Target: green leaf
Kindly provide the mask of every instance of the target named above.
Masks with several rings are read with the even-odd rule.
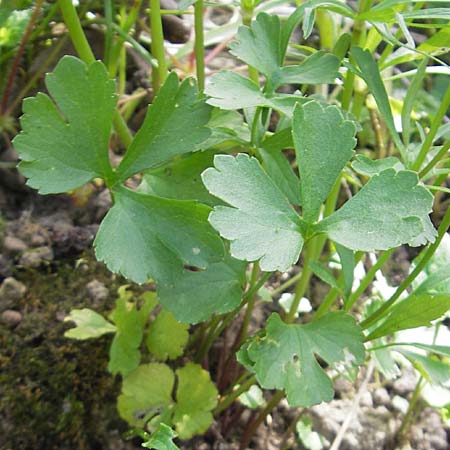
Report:
[[[245,264],[226,255],[225,260],[215,263],[211,263],[205,270],[195,271],[186,269],[169,283],[159,283],[158,290],[161,303],[165,308],[173,313],[177,320],[187,323],[197,323],[207,319],[214,314],[222,314],[230,311],[239,306],[242,296],[245,283]]]
[[[160,423],[156,431],[152,433],[149,440],[146,442],[141,444],[142,447],[157,450],[180,450],[178,446],[173,443],[173,439],[177,437],[177,435],[170,427],[163,423]]]
[[[82,340],[98,337],[108,333],[113,333],[116,331],[116,327],[106,320],[101,315],[90,309],[85,308],[81,309],[73,309],[70,313],[63,321],[72,321],[76,323],[76,327],[68,330],[64,333],[64,337]]]
[[[402,151],[403,149],[403,145],[396,130],[390,105],[388,96],[383,82],[381,78],[380,71],[377,63],[373,58],[369,50],[364,50],[358,47],[353,47],[351,50],[351,54],[355,61],[358,67],[360,72],[357,73],[366,83],[376,102],[380,112],[380,114],[387,126],[398,149]]]
[[[241,403],[248,408],[253,409],[258,409],[262,407],[265,403],[263,392],[258,385],[254,384],[245,392],[241,394],[238,398]],[[236,386],[237,389],[240,386]]]
[[[275,86],[277,87],[283,84],[328,84],[335,83],[336,79],[340,77],[339,71],[340,61],[335,55],[321,51],[318,51],[304,60],[301,64],[282,67]]]
[[[309,265],[313,273],[320,279],[324,282],[328,284],[332,287],[336,289],[340,289],[337,281],[333,274],[320,263],[317,261],[310,261]]]
[[[316,432],[312,430],[312,422],[310,418],[304,417],[296,423],[296,429],[299,439],[304,447],[308,450],[321,450],[324,448],[325,440],[321,435]]]
[[[282,151],[282,148],[293,147],[291,128],[286,128],[263,140],[258,150],[262,160],[264,169],[272,180],[293,205],[300,205],[300,182]]]
[[[205,268],[210,261],[220,260],[223,255],[223,243],[208,223],[207,219],[210,209],[206,206],[194,202],[159,198],[121,188],[114,192],[115,203],[101,224],[94,243],[97,259],[105,262],[112,272],[120,273],[138,283],[144,283],[151,277],[157,281],[170,281],[181,273],[184,265]]]
[[[339,256],[340,260],[343,277],[343,287],[345,296],[348,297],[351,293],[354,278],[355,260],[355,256],[353,251],[339,244],[335,243],[336,250]]]
[[[389,157],[378,160],[373,160],[363,155],[357,155],[352,163],[352,168],[357,172],[363,175],[370,177],[374,175],[377,175],[381,172],[387,169],[392,168],[397,171],[403,170],[406,168],[403,164],[398,158],[394,157]]]
[[[267,77],[270,78],[278,71],[283,62],[280,46],[280,38],[281,26],[279,17],[262,12],[257,15],[255,20],[253,20],[250,27],[244,26],[239,27],[236,37],[236,41],[232,41],[229,46],[230,53],[256,69]]]
[[[327,233],[331,239],[351,249],[364,251],[385,250],[404,244],[415,246],[434,241],[436,232],[428,216],[432,208],[433,197],[425,187],[418,185],[418,178],[416,173],[409,171],[401,171],[397,172],[391,168],[373,176],[369,181],[358,193],[336,212],[326,218],[317,226],[316,231]]]
[[[57,65],[54,72],[46,75],[46,86],[52,98],[42,93],[33,98],[26,99],[23,104],[24,114],[21,119],[22,131],[14,140],[14,145],[22,161],[19,166],[21,171],[28,179],[27,184],[43,194],[68,192],[98,176],[112,182],[114,176],[108,159],[109,138],[117,97],[115,93],[115,83],[110,79],[105,66],[99,60],[88,66],[80,60],[71,56],[64,56]]]
[[[298,65],[283,67],[284,52],[281,47],[281,26],[279,17],[262,12],[257,15],[256,19],[252,22],[250,27],[240,26],[235,41],[231,42],[229,46],[232,54],[256,69],[266,76],[270,85],[270,89],[273,91],[282,84],[290,83],[301,84],[307,83],[312,84],[333,83],[339,75],[338,70],[340,62],[336,56],[322,52],[317,52]]]
[[[198,92],[193,79],[186,79],[180,85],[176,74],[172,72],[160,90],[157,96],[149,107],[143,124],[134,138],[117,170],[117,178],[122,181],[139,172],[159,165],[169,160],[175,156],[190,152],[202,148],[202,144],[210,135],[210,131],[206,126],[210,117],[211,108],[203,100],[197,98]]]
[[[143,338],[144,328],[151,310],[156,306],[156,300],[151,296],[147,296],[144,301],[144,304],[139,311],[135,302],[128,301],[127,295],[119,297],[116,301],[116,306],[110,316],[116,327],[116,332],[110,348],[110,354],[108,366],[108,370],[113,374],[121,373],[124,377],[139,365],[141,355],[139,349],[141,343]]]
[[[438,248],[417,278],[414,281],[412,285],[414,294],[418,295],[427,293],[431,294],[442,293],[450,294],[450,235],[446,232]]]
[[[432,320],[438,319],[450,309],[450,295],[446,294],[439,294],[434,296],[429,294],[424,294],[420,295],[411,295],[393,307],[384,321],[374,330],[368,335],[367,340],[372,340],[401,330],[419,327],[420,326],[429,326]]]
[[[147,348],[155,357],[162,361],[169,359],[174,359],[182,355],[189,338],[188,325],[178,322],[170,312],[163,310],[162,309],[150,325],[146,341]]]
[[[364,360],[363,334],[352,317],[342,312],[335,312],[327,314],[315,321],[305,325],[285,324],[277,314],[272,314],[268,320],[265,332],[265,336],[252,339],[246,344],[246,352],[248,357],[253,363],[252,369],[261,387],[269,389],[285,389],[290,406],[299,406],[308,407],[326,401],[330,401],[333,397],[333,389],[332,382],[315,358],[319,357],[329,364],[345,361],[350,361],[357,364],[362,364]]]
[[[293,136],[299,168],[301,187],[301,202],[304,219],[310,223],[316,221],[322,204],[327,197],[341,171],[352,156],[354,152],[356,128],[353,122],[345,119],[340,109],[335,106],[324,106],[316,101],[311,101],[303,105],[298,104],[294,111],[293,126]]]
[[[151,363],[140,366],[123,379],[122,392],[118,399],[118,409],[121,417],[133,426],[143,427],[146,422],[145,418],[160,413],[162,408],[167,408],[173,403],[172,396],[172,392],[175,380],[173,372],[167,365],[160,363]]]
[[[449,364],[431,357],[407,350],[403,348],[395,348],[395,350],[405,356],[422,375],[431,383],[449,388],[450,376],[450,368]]]
[[[207,168],[213,165],[213,161],[216,151],[207,151],[203,152],[196,152],[184,158],[177,159],[159,168],[151,170],[144,175],[142,183],[139,187],[139,191],[145,193],[161,197],[182,200],[195,200],[208,205],[213,206],[221,202],[216,198],[210,195],[204,186],[201,180],[201,173]]]
[[[198,364],[188,363],[184,368],[177,369],[178,385],[176,396],[177,403],[174,410],[173,422],[181,439],[190,439],[193,435],[204,433],[212,423],[213,419],[211,411],[217,404],[218,392],[207,371],[203,369]]]
[[[26,30],[27,25],[32,14],[32,9],[11,9],[17,6],[11,4],[10,9],[4,1],[2,4],[2,10],[0,14],[0,49],[5,50],[11,48],[19,44]]]
[[[310,101],[310,97],[303,97],[300,95],[287,95],[276,93],[275,94],[263,93],[258,85],[249,79],[231,71],[222,71],[210,77],[208,85],[204,92],[210,97],[207,101],[208,104],[227,110],[241,109],[262,106],[272,108],[288,116],[292,116],[292,111],[297,103],[304,103]]]
[[[209,168],[202,175],[203,181],[209,192],[225,201],[233,207],[219,206],[215,207],[209,218],[210,223],[218,230],[223,237],[231,241],[231,253],[235,258],[248,261],[254,261],[259,260],[262,271],[286,270],[298,259],[303,243],[301,232],[301,221],[286,198],[264,171],[256,158],[251,158],[245,154],[239,154],[235,157],[227,155],[217,155],[214,160],[215,168]]]

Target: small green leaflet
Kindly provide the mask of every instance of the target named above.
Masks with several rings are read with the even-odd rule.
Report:
[[[128,421],[129,425],[143,427],[150,419],[162,420],[165,424],[174,426],[181,439],[188,439],[195,435],[205,432],[212,422],[213,418],[211,411],[217,405],[218,392],[207,371],[197,364],[189,363],[185,366],[176,370],[177,384],[175,397],[176,401],[171,398],[175,383],[175,374],[167,365],[160,363],[151,363],[140,366],[123,380],[122,393],[118,399],[118,407],[121,417]]]
[[[227,255],[223,261],[212,263],[204,270],[194,271],[187,269],[169,282],[160,282],[157,286],[161,304],[168,310],[172,312],[179,321],[187,323],[197,323],[207,319],[214,314],[221,314],[231,311],[240,304],[246,280],[245,275],[246,264]]]
[[[282,321],[278,314],[272,314],[268,320],[265,333],[252,338],[245,344],[238,354],[238,360],[254,372],[259,383],[263,388],[272,389],[285,389],[290,406],[299,406],[308,407],[326,401],[330,401],[333,397],[333,387],[330,379],[315,358],[319,357],[329,364],[344,362],[358,364],[363,364],[365,352],[363,341],[363,333],[352,317],[342,312],[335,312],[327,314],[315,321],[305,325],[287,324]]]
[[[211,381],[209,372],[201,368],[198,364],[189,363],[181,369],[176,369],[176,373],[178,380],[178,386],[176,396],[177,403],[174,410],[173,422],[181,439],[187,439],[196,434],[204,433],[213,421],[212,409],[217,405],[218,397],[218,392],[215,386]]]
[[[125,294],[117,299],[115,308],[111,313],[110,318],[114,323],[116,327],[116,333],[111,344],[109,357],[108,370],[113,374],[121,373],[124,377],[138,367],[141,356],[139,348],[143,338],[144,329],[150,313],[157,304],[156,295],[150,292],[146,295],[142,296],[143,304],[138,310],[136,303],[128,300],[129,296]]]
[[[339,60],[335,55],[318,52],[307,59],[299,65],[283,67],[284,53],[281,42],[281,25],[279,17],[262,12],[258,14],[250,27],[240,26],[236,37],[237,41],[230,42],[230,52],[241,60],[254,67],[265,75],[272,91],[283,84],[290,83],[301,84],[306,83],[310,84],[333,83],[338,76]]]
[[[27,184],[43,194],[65,192],[74,189],[96,177],[100,177],[112,182],[114,178],[108,155],[110,132],[117,99],[114,81],[110,80],[105,66],[100,62],[95,62],[89,66],[73,56],[64,56],[57,65],[54,72],[46,75],[46,86],[52,98],[42,93],[33,98],[25,99],[23,106],[24,115],[21,120],[22,131],[14,140],[14,146],[22,161],[19,166],[20,170],[28,179]]]
[[[340,109],[335,106],[322,106],[318,101],[311,101],[303,105],[297,105],[294,111],[293,125],[292,130],[299,168],[301,188],[301,202],[304,219],[309,223],[316,221],[322,204],[326,199],[330,191],[343,168],[353,155],[353,149],[356,144],[356,128],[353,122],[345,119]]]
[[[208,168],[202,175],[203,181],[209,192],[227,202],[232,207],[222,206],[216,206],[209,217],[209,221],[220,233],[223,237],[231,241],[231,254],[238,259],[249,261],[259,260],[261,270],[268,271],[279,270],[284,271],[297,261],[303,244],[303,239],[300,231],[301,225],[301,219],[295,212],[286,198],[264,171],[256,158],[251,158],[246,154],[239,154],[235,157],[227,155],[217,155],[214,160],[215,168]]]
[[[170,427],[163,423],[160,423],[156,431],[151,434],[150,438],[146,442],[141,444],[142,447],[157,450],[181,450],[173,443],[173,439],[177,437],[177,435]]]
[[[115,203],[101,224],[94,243],[97,259],[105,262],[111,271],[120,273],[138,283],[144,283],[151,277],[157,281],[170,281],[182,271],[184,265],[205,268],[210,261],[220,260],[223,256],[223,245],[219,237],[207,222],[207,218],[210,211],[208,207],[195,202],[167,199],[130,191],[123,187],[114,192]]]
[[[429,242],[433,242],[437,233],[428,216],[432,209],[433,197],[425,187],[418,184],[419,180],[416,173],[409,171],[401,171],[397,172],[391,168],[373,176],[361,190],[341,208],[318,224],[316,231],[327,233],[332,240],[353,250],[373,251],[378,250],[386,250],[406,243],[413,246],[421,245]]]
[[[210,135],[210,130],[205,126],[209,121],[211,109],[203,99],[198,99],[196,85],[192,79],[187,79],[179,84],[177,75],[172,71],[157,96],[149,107],[144,122],[127,151],[117,170],[117,176],[120,182],[137,173],[156,166],[169,160],[174,156],[200,149],[202,144]]]
[[[157,358],[162,361],[169,359],[174,359],[182,355],[184,348],[188,341],[189,336],[188,329],[188,325],[178,322],[170,312],[163,310],[161,310],[155,319],[150,324],[146,340],[146,344],[149,351]]]
[[[68,330],[64,333],[64,337],[82,340],[99,337],[105,334],[116,332],[116,327],[105,319],[104,317],[94,311],[87,308],[80,309],[73,309],[70,313],[63,321],[72,321],[76,323],[76,327]]]
[[[173,404],[172,393],[175,377],[172,371],[167,365],[160,363],[151,363],[140,366],[124,378],[122,385],[122,392],[117,401],[117,404],[120,416],[132,426],[143,427],[148,419],[158,414],[167,409]]]
[[[412,295],[393,306],[385,320],[373,331],[368,335],[367,340],[372,340],[401,330],[431,325],[431,321],[439,318],[450,309],[450,294],[439,294],[437,295],[423,294],[421,295]]]

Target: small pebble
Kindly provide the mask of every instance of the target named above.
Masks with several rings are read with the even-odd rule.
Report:
[[[13,328],[19,324],[22,320],[22,315],[20,312],[8,309],[8,310],[3,311],[1,315],[1,319],[2,323],[11,328]]]
[[[373,406],[373,401],[371,393],[369,391],[365,391],[361,394],[360,401],[360,406],[371,407]]]
[[[23,298],[27,290],[26,286],[24,284],[12,277],[7,277],[3,282],[0,287],[0,309],[6,309],[10,308]]]
[[[19,263],[22,267],[31,268],[35,269],[40,267],[42,264],[47,263],[53,260],[54,256],[52,249],[47,246],[43,246],[45,247],[40,247],[24,252],[20,258]]]
[[[391,400],[388,391],[384,388],[378,388],[374,391],[373,395],[373,399],[376,405],[385,405],[383,406],[389,405],[389,404]]]
[[[408,400],[400,396],[397,395],[393,397],[392,401],[392,405],[394,409],[403,414],[406,414],[407,410],[408,410],[409,404]]]
[[[95,279],[94,279],[86,285],[86,287],[89,297],[95,302],[103,301],[104,300],[108,297],[109,293],[108,289],[107,289],[103,283]]]
[[[393,390],[399,395],[404,396],[411,392],[415,389],[418,378],[418,376],[415,371],[411,368],[406,368],[402,374],[401,377],[394,381],[393,386]]]
[[[24,241],[18,238],[11,236],[6,236],[3,242],[3,247],[6,253],[17,253],[25,251],[28,248]]]

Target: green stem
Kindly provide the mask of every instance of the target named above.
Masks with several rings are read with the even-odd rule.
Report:
[[[196,70],[199,95],[202,96],[204,91],[205,83],[205,56],[204,33],[203,17],[204,7],[204,0],[197,0],[194,6],[194,11],[195,47]]]
[[[104,0],[104,10],[106,26],[105,36],[104,61],[107,66],[109,66],[110,56],[111,58],[111,52],[113,41],[113,18],[114,2],[110,0]]]
[[[241,343],[246,339],[251,316],[255,303],[257,295],[257,291],[253,291],[255,292],[250,296],[248,301],[244,318],[241,329],[240,337],[238,342]],[[255,261],[252,271],[250,284],[252,287],[256,285],[256,281],[259,271],[259,264]]]
[[[88,42],[82,27],[72,0],[58,0],[65,24],[67,27],[73,44],[79,56],[86,64],[90,64],[95,61],[95,57]]]
[[[304,260],[302,272],[302,276],[296,286],[294,294],[294,298],[292,304],[288,313],[285,319],[286,323],[292,323],[295,319],[299,304],[307,289],[310,280],[312,275],[312,271],[309,264],[313,257],[315,249],[315,245],[314,238],[309,240],[305,246]]]
[[[350,296],[343,309],[347,312],[352,308],[354,304],[360,297],[374,279],[376,274],[383,266],[393,253],[396,249],[391,249],[381,254],[374,265],[370,268],[364,277],[361,281],[358,287]]]
[[[109,73],[111,77],[115,77],[117,72],[117,67],[120,55],[121,49],[125,40],[129,41],[133,39],[128,34],[130,30],[136,21],[141,7],[142,0],[135,0],[123,24],[124,25],[119,26],[113,23],[112,24],[113,28],[119,35],[115,44],[111,49],[110,56],[108,63],[108,67]]]
[[[241,13],[243,26],[244,25],[249,27],[253,18],[254,6],[253,2],[246,2],[245,0],[241,0]],[[249,65],[248,67],[249,77],[255,84],[259,85],[259,74],[257,70],[253,67]]]
[[[213,411],[213,415],[218,415],[235,401],[240,395],[248,390],[256,382],[256,378],[254,375],[249,378],[236,389],[235,389],[229,394],[223,398]]]
[[[363,329],[366,329],[379,321],[399,298],[403,292],[407,289],[424,268],[439,246],[450,225],[450,207],[446,212],[438,229],[438,235],[434,243],[429,246],[424,252],[422,257],[415,268],[404,281],[400,284],[395,292],[387,302],[386,302],[378,309],[360,324]]]
[[[152,70],[152,80],[154,95],[158,92],[160,87],[164,82],[167,76],[167,68],[164,47],[164,39],[162,25],[160,4],[160,0],[150,0],[150,4],[151,12],[150,16],[151,32],[151,47],[153,56],[158,60],[158,68]]]
[[[419,176],[421,179],[431,171],[440,161],[446,154],[450,148],[450,140],[448,141],[447,141],[433,158],[427,165],[419,174]]]
[[[403,419],[400,427],[397,433],[397,440],[399,444],[402,444],[403,439],[412,417],[415,412],[415,408],[418,400],[419,400],[420,396],[423,386],[423,382],[424,378],[421,374],[414,390],[406,413]]]
[[[448,109],[450,105],[450,85],[447,90],[441,103],[437,113],[433,120],[429,131],[425,139],[421,148],[418,156],[416,160],[412,166],[412,170],[419,171],[422,165],[425,160],[427,154],[431,147],[436,134],[441,124],[442,120]]]

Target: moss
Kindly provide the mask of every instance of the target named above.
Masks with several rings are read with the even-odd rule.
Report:
[[[0,448],[16,450],[95,450],[109,447],[106,443],[112,434],[117,435],[117,429],[126,428],[117,415],[115,403],[119,388],[118,383],[106,370],[110,338],[106,336],[100,339],[82,342],[65,339],[63,335],[68,326],[61,318],[73,308],[91,307],[99,312],[109,311],[112,307],[117,284],[103,267],[91,261],[78,271],[70,264],[58,264],[58,271],[46,273],[28,272],[16,275],[29,287],[28,294],[18,307],[23,315],[23,321],[13,330],[0,326],[0,433]],[[94,278],[99,279],[110,287],[111,297],[100,304],[90,306],[85,291],[85,285]]]

